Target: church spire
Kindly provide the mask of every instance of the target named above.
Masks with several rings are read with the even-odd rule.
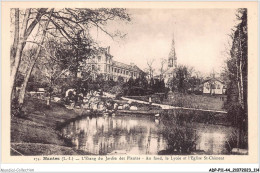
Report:
[[[174,34],[173,37],[171,48],[168,59],[168,67],[177,67],[177,58],[175,50],[175,47]]]

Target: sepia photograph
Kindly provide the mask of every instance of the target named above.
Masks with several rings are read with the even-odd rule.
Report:
[[[9,163],[13,158],[22,161],[54,161],[78,162],[99,161],[124,162],[138,161],[159,163],[174,161],[211,161],[224,163],[225,159],[244,162],[257,158],[258,145],[257,94],[257,58],[255,25],[251,23],[257,18],[253,6],[242,5],[209,7],[203,6],[181,5],[176,7],[172,4],[167,7],[162,3],[138,6],[138,3],[117,5],[108,3],[96,4],[92,3],[73,6],[69,3],[59,6],[23,4],[19,6],[10,5],[5,7],[7,34],[3,33],[6,53],[4,60],[10,62],[1,64],[6,69],[2,101],[6,100],[2,107],[7,115],[2,118],[3,129],[2,134],[6,135],[2,140]]]
[[[10,10],[12,44],[10,48],[11,70],[11,147],[11,155],[116,155],[132,154],[137,155],[184,155],[213,154],[217,155],[248,154],[248,115],[247,106],[248,46],[247,9],[143,9],[101,8],[94,9],[82,8],[66,8],[62,9],[50,8],[32,8],[24,9],[16,8]]]

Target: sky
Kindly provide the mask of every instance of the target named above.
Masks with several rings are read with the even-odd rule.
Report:
[[[110,46],[110,51],[113,56],[114,60],[129,64],[134,63],[143,70],[147,67],[147,61],[154,59],[154,68],[160,69],[160,60],[164,58],[168,59],[168,56],[171,49],[172,40],[174,39],[178,66],[180,64],[192,67],[196,70],[206,75],[211,73],[214,69],[215,72],[220,72],[226,59],[223,52],[227,50],[229,38],[228,33],[229,35],[237,22],[235,15],[236,9],[127,9],[127,12],[130,14],[131,22],[127,23],[126,22],[114,21],[107,24],[106,29],[111,32],[118,30],[126,35],[123,39],[117,38],[113,40],[100,31],[97,31],[95,37],[103,47]]]

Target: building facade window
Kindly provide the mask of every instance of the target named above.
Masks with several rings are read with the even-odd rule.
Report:
[[[130,77],[132,77],[137,78],[139,74],[139,70],[134,68],[133,67],[132,65],[128,65],[118,62],[114,62],[111,56],[100,54],[101,55],[94,56],[93,62],[91,61],[90,61],[91,59],[87,62],[90,68],[91,69],[99,73],[102,73],[106,79],[116,79],[117,81],[118,76],[122,76],[124,79],[124,81],[128,81]],[[93,64],[94,63],[96,64]]]

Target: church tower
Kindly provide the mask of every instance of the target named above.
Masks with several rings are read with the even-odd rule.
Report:
[[[175,69],[177,66],[177,58],[175,50],[175,45],[174,36],[173,38],[171,48],[171,50],[169,54],[168,61],[168,67],[170,68],[174,67]]]
[[[177,58],[175,48],[175,46],[174,35],[173,38],[170,53],[169,51],[168,62],[168,68],[166,72],[165,73],[164,79],[166,82],[166,87],[170,88],[170,93],[173,89],[173,85],[172,80],[175,75],[175,70],[177,67]]]

